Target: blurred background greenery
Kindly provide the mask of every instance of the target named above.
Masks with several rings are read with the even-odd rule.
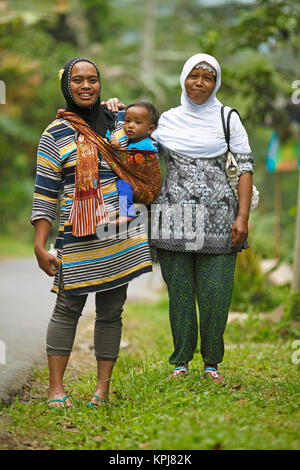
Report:
[[[240,0],[233,1],[211,0],[84,0],[0,0],[0,78],[6,87],[6,101],[0,107],[0,202],[1,252],[32,253],[33,229],[29,222],[35,173],[36,151],[41,133],[55,117],[57,108],[64,106],[58,72],[69,58],[82,55],[89,57],[99,65],[102,83],[102,100],[118,95],[125,104],[142,97],[151,100],[161,112],[180,103],[179,78],[183,64],[188,57],[197,52],[204,52],[214,55],[220,62],[222,69],[222,84],[218,97],[223,103],[238,109],[248,133],[256,162],[255,183],[260,192],[260,206],[251,216],[250,244],[255,256],[248,256],[245,279],[240,277],[240,286],[258,285],[254,293],[265,289],[258,274],[252,283],[257,263],[264,258],[277,258],[289,264],[293,263],[297,198],[297,170],[281,173],[281,206],[280,235],[278,235],[278,215],[275,210],[275,191],[277,174],[266,172],[266,155],[269,139],[274,130],[281,132],[290,121],[286,108],[291,102],[293,81],[299,79],[300,21],[299,1],[295,0]],[[236,306],[243,300],[238,296]]]

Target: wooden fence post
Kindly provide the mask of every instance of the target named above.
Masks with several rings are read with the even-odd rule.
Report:
[[[300,294],[300,168],[298,171],[298,189],[297,212],[296,223],[295,238],[294,255],[293,264],[294,262],[293,271],[293,281],[292,285],[293,289],[299,292]]]
[[[275,216],[275,258],[280,259],[281,249],[281,220],[282,198],[282,172],[275,172],[275,192],[274,196]]]

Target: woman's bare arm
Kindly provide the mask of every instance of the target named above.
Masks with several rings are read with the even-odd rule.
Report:
[[[39,266],[44,272],[50,276],[54,276],[58,271],[60,263],[56,258],[47,251],[46,246],[47,241],[50,233],[51,225],[49,221],[45,219],[39,219],[34,222],[35,232],[35,238],[34,249]],[[54,271],[50,265],[53,264],[56,268]]]
[[[233,246],[239,245],[247,240],[248,234],[248,224],[250,208],[252,193],[252,189],[253,181],[251,172],[247,172],[240,176],[238,186],[238,191],[239,207],[238,214],[233,224],[232,229],[232,238]]]

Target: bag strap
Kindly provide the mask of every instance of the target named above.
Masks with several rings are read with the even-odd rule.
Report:
[[[230,138],[230,118],[232,113],[235,112],[237,113],[240,119],[241,119],[240,115],[237,110],[233,108],[231,109],[230,110],[227,116],[227,121],[226,125],[225,122],[224,110],[225,106],[223,105],[221,108],[221,115],[223,128],[224,132],[225,140],[227,144],[227,151],[230,152],[230,144],[229,146]]]

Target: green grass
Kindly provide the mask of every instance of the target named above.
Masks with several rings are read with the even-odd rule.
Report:
[[[299,327],[285,318],[274,325],[268,318],[260,319],[251,314],[243,324],[237,322],[229,323],[225,334],[226,353],[220,369],[226,378],[225,385],[206,382],[202,378],[203,363],[198,349],[190,366],[190,376],[176,381],[165,380],[172,370],[167,358],[171,351],[171,337],[168,318],[168,306],[166,298],[155,304],[129,304],[125,307],[123,338],[129,342],[128,348],[121,350],[111,383],[111,407],[88,408],[87,404],[94,392],[95,378],[95,365],[92,351],[86,355],[81,363],[70,360],[65,382],[74,404],[73,409],[49,410],[46,405],[47,369],[41,368],[35,371],[35,376],[28,400],[16,399],[10,408],[2,408],[0,419],[4,419],[11,436],[19,442],[34,442],[36,448],[65,449],[105,449],[112,450],[153,449],[157,450],[230,449],[285,449],[294,450],[300,448],[300,386],[299,375],[300,365],[292,364],[293,340],[300,338]],[[85,338],[92,343],[92,328]]]
[[[25,240],[21,238],[13,237],[9,235],[0,235],[0,259],[19,257],[34,257],[33,240]]]

